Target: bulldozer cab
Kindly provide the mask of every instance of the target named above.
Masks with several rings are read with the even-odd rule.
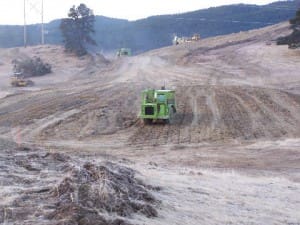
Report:
[[[27,83],[24,79],[14,76],[12,77],[11,78],[11,85],[15,87],[23,87],[27,86]]]
[[[27,80],[24,78],[22,73],[18,73],[16,72],[11,76],[10,80],[11,80],[10,82],[13,87],[25,87],[33,83],[31,82],[33,81]]]
[[[130,48],[120,48],[117,53],[118,58],[119,57],[124,56],[131,56],[132,55],[131,50]]]
[[[157,90],[151,89],[153,90],[146,90],[142,92],[142,102],[140,116],[144,121],[147,124],[157,120],[163,121],[167,123],[169,123],[172,116],[172,114],[176,112],[175,99],[175,92],[171,90]]]

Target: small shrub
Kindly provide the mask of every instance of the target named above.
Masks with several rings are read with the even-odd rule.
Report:
[[[41,76],[52,72],[51,65],[42,61],[40,57],[33,57],[35,58],[17,59],[13,60],[14,72],[14,73],[18,73],[25,77],[37,76]]]

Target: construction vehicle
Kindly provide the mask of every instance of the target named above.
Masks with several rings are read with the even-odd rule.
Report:
[[[172,42],[173,42],[173,45],[178,45],[184,43],[185,43],[187,38],[183,37],[179,37],[175,35]]]
[[[176,113],[175,91],[171,90],[167,90],[166,91],[164,87],[163,88],[159,90],[151,89],[144,90],[142,93],[142,98],[141,111],[139,117],[144,120],[144,124],[151,124],[152,122],[161,121],[165,123],[172,123],[173,121],[174,113]]]
[[[200,39],[200,35],[198,34],[194,34],[191,39],[193,41],[199,41]]]
[[[24,78],[21,73],[15,73],[13,74],[15,75],[11,76],[11,80],[10,82],[13,87],[24,87],[33,85],[33,82],[30,80]]]
[[[178,37],[176,34],[174,37],[172,43],[173,41],[173,45],[177,45],[190,42],[196,42],[200,40],[200,36],[199,34],[195,34],[191,37]]]
[[[117,53],[118,58],[119,57],[124,56],[131,56],[132,55],[131,50],[130,48],[120,48]]]

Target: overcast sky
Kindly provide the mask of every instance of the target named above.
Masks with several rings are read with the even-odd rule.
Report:
[[[237,0],[44,0],[44,21],[48,22],[55,19],[66,17],[69,9],[72,5],[79,5],[80,3],[84,3],[93,10],[95,15],[103,15],[109,17],[126,19],[131,20],[135,20],[154,15],[171,14],[197,10],[214,6],[242,3],[253,4],[267,4],[276,0],[253,0],[249,1]],[[24,18],[24,0],[0,0],[0,24],[23,24]],[[25,0],[27,8],[26,18],[28,23],[41,23],[41,4],[42,0]]]

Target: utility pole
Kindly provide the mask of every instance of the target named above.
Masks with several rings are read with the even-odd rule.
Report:
[[[44,1],[42,0],[41,7],[41,18],[42,22],[41,27],[41,43],[43,46],[45,42],[44,35]]]
[[[44,45],[45,41],[44,20],[44,0],[32,1],[34,0],[24,0],[24,47],[26,47],[28,43],[27,28],[27,15],[33,15],[33,10],[36,14],[34,15],[37,15],[38,13],[39,21],[41,17],[40,41],[40,44]],[[27,9],[27,5],[29,6]]]
[[[24,29],[23,27],[24,31],[24,45],[25,49],[27,45],[27,34],[26,25],[27,27],[26,22],[26,0],[24,0]]]

